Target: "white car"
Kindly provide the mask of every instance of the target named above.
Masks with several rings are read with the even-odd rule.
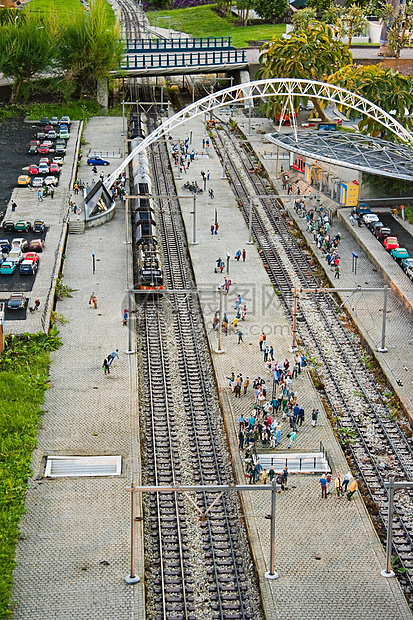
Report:
[[[34,177],[31,182],[32,187],[42,187],[43,183],[43,178],[41,177]]]
[[[54,157],[52,163],[55,163],[59,165],[60,166],[62,166],[64,162],[64,158],[62,157]]]
[[[40,162],[38,168],[39,175],[40,174],[49,174],[49,167],[46,163],[42,162]]]
[[[57,186],[58,184],[58,179],[54,176],[46,176],[44,180],[45,185],[51,186],[49,185]]]
[[[20,248],[13,248],[10,252],[7,257],[7,261],[18,264],[23,261],[24,257],[24,256]]]
[[[363,215],[363,222],[366,224],[368,224],[372,222],[377,222],[379,221],[379,217],[375,214],[371,213],[369,214],[367,214]]]

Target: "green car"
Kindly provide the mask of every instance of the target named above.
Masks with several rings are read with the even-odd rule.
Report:
[[[70,136],[68,130],[64,130],[60,130],[59,134],[59,138],[61,139],[68,140]]]
[[[4,261],[6,262],[3,262],[0,268],[0,274],[3,275],[11,275],[14,273],[17,264],[13,262],[8,261]]]
[[[19,220],[14,226],[14,230],[18,231],[22,231],[27,232],[31,229],[31,222],[30,222],[26,220]]]
[[[404,248],[396,248],[391,250],[391,254],[394,259],[396,260],[400,260],[409,258],[409,254],[407,250]]]

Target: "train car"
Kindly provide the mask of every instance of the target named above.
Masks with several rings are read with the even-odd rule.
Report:
[[[131,112],[129,120],[129,138],[133,140],[142,140],[145,138],[145,134],[142,121],[142,117],[140,113],[136,112]]]
[[[163,275],[161,262],[159,253],[159,249],[155,238],[143,240],[137,250],[137,271],[138,285],[141,290],[163,290]]]

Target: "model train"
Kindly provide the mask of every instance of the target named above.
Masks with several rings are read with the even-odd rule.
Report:
[[[148,160],[145,152],[141,152],[132,161],[133,194],[138,197],[134,198],[133,206],[134,246],[137,287],[143,290],[163,290],[163,277],[162,266],[157,239],[155,215],[151,193],[152,186]],[[132,148],[138,144],[140,140],[132,141]]]

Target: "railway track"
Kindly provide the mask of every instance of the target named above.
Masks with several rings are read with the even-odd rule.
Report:
[[[216,493],[195,493],[191,498],[182,498],[182,509],[171,508],[169,527],[174,542],[168,557],[176,565],[184,557],[184,567],[175,566],[174,579],[174,591],[180,600],[176,603],[167,601],[166,608],[159,591],[154,597],[156,618],[262,618],[258,590],[251,572],[246,567],[252,565],[246,534],[241,524],[238,498],[225,496],[217,498]],[[152,406],[145,409],[146,429],[156,427],[165,448],[173,448],[164,433],[185,439],[186,444],[180,451],[176,479],[186,484],[226,484],[234,481],[214,384],[210,379],[213,375],[206,342],[202,333],[202,319],[196,295],[168,294],[168,301],[164,300],[165,309],[156,313],[163,330],[169,329],[169,352],[162,351],[163,360],[173,359],[176,397],[179,402],[179,413],[170,418],[168,426],[156,423],[156,411]],[[178,201],[172,198],[159,200],[156,214],[164,256],[164,280],[168,289],[194,289],[194,281],[188,259]],[[150,154],[156,195],[173,195],[175,191],[165,142],[161,141],[152,146]],[[144,324],[151,322],[151,302],[140,308]],[[204,512],[210,507],[207,520],[199,520],[192,501]],[[161,561],[153,572],[154,584],[159,583],[158,577],[165,569]],[[156,118],[148,109],[149,132],[153,129]],[[156,529],[152,528],[155,535],[150,544],[154,549],[161,525]],[[197,592],[193,589],[194,578],[197,584],[205,584]],[[141,352],[145,358],[151,354],[146,345]],[[182,544],[179,549],[178,529],[183,531]],[[186,531],[191,530],[191,544],[187,544]],[[155,554],[158,559],[163,553],[158,546]],[[145,92],[143,97],[147,102],[151,93]],[[150,462],[155,468],[155,460],[150,457]],[[158,380],[155,372],[152,382]],[[185,575],[185,567],[191,579]],[[171,464],[175,456],[171,453]]]
[[[331,296],[323,293],[307,293],[299,302],[300,321],[297,325],[299,335],[311,356],[322,361],[317,371],[325,387],[326,397],[342,437],[347,437],[351,455],[383,525],[387,527],[387,493],[383,483],[390,477],[413,479],[413,453],[411,440],[406,437],[386,403],[380,388],[363,362],[361,344],[356,336],[350,332],[340,318],[337,306]],[[309,259],[292,234],[282,211],[282,206],[276,197],[256,200],[257,205],[252,212],[252,230],[273,285],[280,291],[286,313],[292,321],[293,288],[320,288],[321,284],[312,271]],[[242,148],[232,132],[225,130],[214,130],[214,139],[217,150],[223,160],[224,147],[223,133],[230,144],[230,152],[227,158],[229,175],[246,221],[249,215],[249,196],[268,194],[268,184],[258,175],[251,172],[258,163],[248,145]],[[409,491],[402,491],[396,498],[396,514],[393,525],[395,531],[394,550],[405,572],[400,578],[412,604],[413,584],[413,496]]]

